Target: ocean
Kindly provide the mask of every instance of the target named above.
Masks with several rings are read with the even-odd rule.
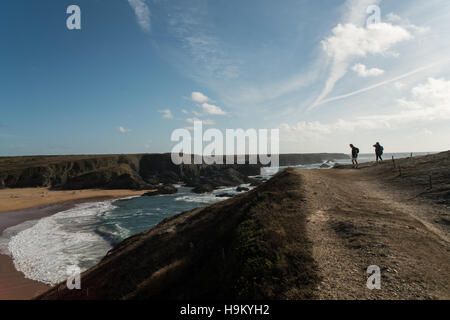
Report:
[[[180,186],[177,194],[148,197],[138,197],[79,204],[71,209],[37,220],[28,221],[4,230],[0,239],[0,252],[11,256],[16,269],[24,273],[27,278],[45,283],[49,285],[54,285],[67,279],[68,266],[77,266],[83,271],[97,264],[116,244],[133,235],[152,228],[165,218],[179,213],[227,199],[215,196],[222,193],[237,194],[236,187],[216,189],[212,193],[200,194],[192,193],[190,188]],[[246,183],[243,187],[251,188]]]
[[[236,194],[235,187],[229,188],[222,188],[206,194],[193,194],[190,188],[179,186],[178,194],[149,197],[138,197],[107,201],[79,204],[71,209],[37,220],[28,221],[4,230],[0,238],[0,253],[11,255],[16,269],[24,273],[27,278],[45,283],[49,285],[54,285],[66,280],[68,268],[76,266],[82,271],[86,270],[99,262],[116,244],[133,235],[152,228],[165,218],[188,210],[226,200],[215,195],[223,193]],[[392,154],[386,153],[383,159],[410,157],[410,153],[400,153]],[[284,168],[267,168],[262,175],[268,178]],[[359,159],[361,163],[375,160],[375,156],[371,154],[360,154]],[[319,169],[323,163],[293,166],[300,169]],[[336,163],[349,164],[351,159],[328,162],[331,167]]]

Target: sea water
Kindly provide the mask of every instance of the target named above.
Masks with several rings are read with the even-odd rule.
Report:
[[[167,217],[199,207],[222,201],[227,198],[215,196],[224,192],[231,195],[238,193],[235,188],[221,188],[205,194],[193,194],[190,188],[180,187],[177,194],[148,197],[138,197],[107,201],[79,204],[70,209],[39,220],[28,221],[5,230],[0,238],[0,252],[12,256],[16,270],[24,273],[27,278],[45,283],[51,286],[66,280],[68,268],[72,266],[78,266],[82,272],[95,265],[117,244],[124,239],[141,232],[150,229]],[[246,184],[242,187],[250,187]]]

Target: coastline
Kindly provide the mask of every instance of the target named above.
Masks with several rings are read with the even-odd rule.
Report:
[[[124,197],[143,194],[146,191],[115,190],[79,190],[83,192],[72,194],[74,199],[69,199],[57,202],[53,202],[56,198],[50,198],[48,203],[40,204],[36,206],[0,213],[0,236],[6,228],[17,225],[26,221],[40,219],[72,208],[76,205],[82,203],[96,202],[115,199],[119,199]],[[8,255],[0,254],[0,300],[29,300],[51,288],[51,287],[39,282],[25,278],[24,274],[15,269],[12,258]],[[0,194],[5,194],[4,190],[0,190]],[[39,199],[38,203],[46,200],[44,199]],[[16,203],[21,199],[15,198]],[[50,193],[60,191],[49,191],[45,189]],[[82,197],[88,194],[92,196]],[[23,206],[19,202],[18,207]],[[20,191],[22,189],[18,189],[14,192]],[[71,191],[67,192],[68,197]],[[44,188],[35,188],[39,190]],[[9,188],[5,190],[11,191]]]
[[[54,204],[58,204],[67,201],[74,201],[89,202],[89,199],[101,197],[108,197],[104,200],[132,196],[138,196],[148,191],[138,191],[122,189],[115,190],[95,189],[71,190],[51,190],[39,187],[40,188],[14,188],[0,189],[0,216],[7,212],[15,211],[39,207]]]

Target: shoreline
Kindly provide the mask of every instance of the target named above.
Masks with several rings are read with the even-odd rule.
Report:
[[[147,190],[142,190],[138,191],[123,189],[110,190],[100,189],[65,190],[50,190],[47,188],[37,187],[39,188],[12,188],[0,189],[0,217],[4,213],[29,209],[55,204],[67,201],[82,200],[85,202],[91,198],[106,197],[110,197],[110,199],[136,195],[137,196],[149,191]]]
[[[0,213],[0,235],[8,228],[30,220],[35,220],[50,216],[59,212],[71,209],[77,205],[82,203],[97,202],[108,200],[120,199],[129,196],[138,195],[145,192],[127,191],[123,190],[119,192],[113,190],[115,194],[109,194],[111,190],[104,190],[105,195],[101,195],[82,198],[71,199],[58,202],[52,202],[28,208]],[[29,300],[46,291],[52,287],[37,281],[26,278],[23,273],[16,270],[11,256],[0,254],[0,300]],[[100,190],[95,190],[98,194]]]

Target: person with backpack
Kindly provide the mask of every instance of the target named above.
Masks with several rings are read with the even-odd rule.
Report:
[[[377,164],[378,163],[380,159],[381,162],[383,160],[382,157],[384,149],[383,146],[381,146],[379,142],[376,142],[376,144],[372,146],[375,148],[376,160]]]
[[[352,160],[353,168],[358,168],[358,162],[357,160],[359,152],[359,149],[352,144],[350,144],[350,146],[352,150],[351,152],[352,156]]]

